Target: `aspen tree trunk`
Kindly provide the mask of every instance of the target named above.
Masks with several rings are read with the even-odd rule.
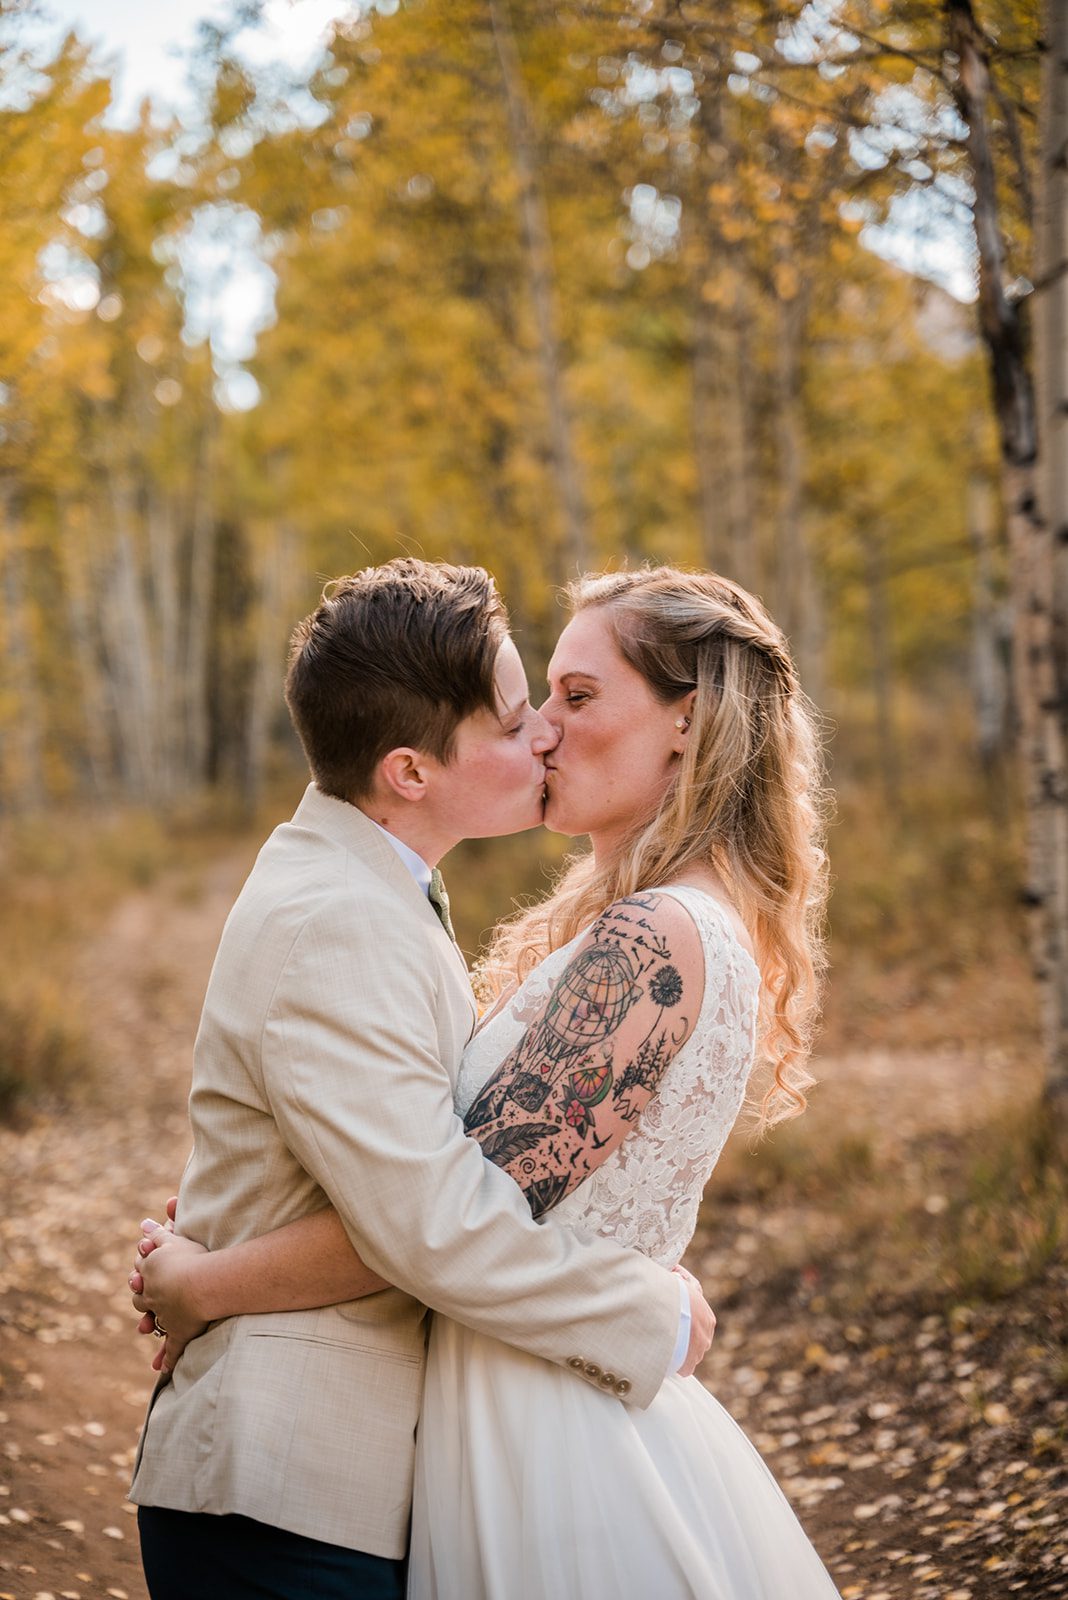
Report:
[[[107,699],[101,677],[93,619],[99,608],[98,564],[91,530],[87,525],[84,505],[63,499],[57,507],[59,523],[59,554],[75,666],[77,670],[84,728],[85,757],[92,788],[97,797],[106,797],[112,788],[113,766]]]
[[[823,607],[813,563],[804,504],[804,424],[801,389],[802,375],[801,357],[808,310],[807,298],[803,286],[791,299],[777,299],[776,416],[779,457],[779,493],[777,519],[777,618],[790,639],[802,683],[810,697],[819,702],[824,690],[823,656],[824,638]]]
[[[162,793],[173,794],[178,775],[176,768],[176,737],[181,725],[181,692],[179,662],[179,578],[174,504],[170,497],[152,485],[147,510],[147,528],[154,628],[154,698],[159,727],[157,743],[158,781]]]
[[[567,567],[583,572],[590,560],[580,469],[574,447],[572,424],[566,397],[558,299],[551,232],[541,175],[536,130],[523,80],[519,54],[512,26],[508,0],[490,0],[489,11],[503,88],[514,164],[520,187],[520,207],[527,272],[548,421],[550,454],[563,522]]]
[[[259,599],[256,613],[254,655],[249,697],[242,781],[244,803],[251,812],[262,796],[272,717],[282,705],[286,642],[292,619],[289,614],[294,587],[295,551],[298,542],[292,528],[284,525],[265,530],[259,553]]]
[[[731,269],[734,282],[732,322],[723,369],[723,417],[728,513],[729,575],[748,589],[756,591],[761,587],[757,536],[752,438],[753,431],[752,400],[749,377],[751,357],[749,330],[751,311],[745,278],[738,261],[739,252],[735,251],[735,261]]]
[[[1030,907],[1033,963],[1041,986],[1048,1094],[1063,1107],[1068,1100],[1068,772],[1055,660],[1053,601],[1053,558],[1051,530],[1041,511],[1035,396],[1026,357],[1026,339],[1019,306],[1006,293],[1005,268],[988,113],[990,82],[985,46],[970,0],[945,0],[947,70],[955,74],[954,100],[967,129],[966,143],[974,189],[974,220],[979,266],[979,322],[987,353],[1002,452],[1002,479],[1012,576],[1014,690],[1028,823],[1027,902]]]
[[[0,804],[22,812],[42,805],[45,793],[43,763],[43,711],[34,661],[24,573],[24,538],[22,521],[15,494],[9,485],[0,488],[0,642],[2,647],[4,700],[9,700],[14,712],[6,727],[0,723]]]
[[[159,730],[156,711],[150,627],[140,569],[133,488],[122,469],[115,468],[108,473],[109,505],[113,535],[111,568],[102,600],[102,615],[119,748],[120,772],[127,795],[138,800],[156,799],[160,792],[156,753]]]
[[[1053,780],[1047,802],[1051,817],[1051,852],[1057,927],[1049,938],[1050,984],[1047,1097],[1056,1105],[1062,1124],[1068,1125],[1068,757],[1068,415],[1068,7],[1063,0],[1045,0],[1043,23],[1044,56],[1041,95],[1034,318],[1039,400],[1040,496],[1053,572],[1053,708],[1047,708],[1042,715],[1046,769]]]
[[[1005,745],[1007,687],[1000,646],[999,608],[995,594],[994,571],[994,544],[995,522],[991,491],[985,479],[976,475],[969,480],[967,495],[967,520],[974,553],[974,569],[972,599],[972,696],[974,706],[977,752],[984,771],[991,775]]]
[[[698,519],[701,559],[709,569],[726,571],[728,567],[728,543],[723,513],[724,497],[720,463],[722,454],[718,423],[720,354],[716,325],[716,309],[704,292],[705,285],[699,282],[694,301],[692,339],[691,395],[693,440],[698,492]]]
[[[862,534],[867,592],[872,678],[876,712],[875,724],[878,747],[877,756],[887,811],[896,812],[901,804],[900,763],[894,713],[894,683],[891,629],[883,547],[876,532],[866,526]]]
[[[200,437],[194,488],[189,545],[188,611],[184,620],[185,649],[181,675],[182,683],[184,741],[178,784],[188,790],[202,784],[207,776],[210,741],[210,724],[208,710],[208,681],[211,650],[211,627],[214,597],[217,532],[214,502],[214,432],[210,401]]]
[[[1051,535],[1054,553],[1055,642],[1062,722],[1068,721],[1068,9],[1061,0],[1046,0],[1043,33],[1045,47],[1040,115],[1040,165],[1036,227],[1035,291],[1033,301],[1039,422],[1042,505]]]
[[[739,245],[724,238],[716,222],[716,210],[706,194],[729,176],[730,159],[723,117],[721,78],[717,71],[699,99],[698,124],[702,138],[699,194],[691,211],[695,218],[693,242],[696,263],[692,319],[691,398],[693,444],[697,479],[699,540],[705,564],[752,589],[758,585],[754,478],[751,443],[752,428],[747,317],[746,264]]]

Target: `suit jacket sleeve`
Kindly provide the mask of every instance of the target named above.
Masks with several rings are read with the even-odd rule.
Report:
[[[454,1113],[451,1081],[439,1055],[433,961],[421,960],[421,945],[433,935],[404,919],[370,916],[355,927],[351,908],[321,907],[303,924],[284,964],[265,1023],[260,1052],[264,1085],[283,1138],[302,1165],[328,1195],[363,1259],[389,1281],[453,1319],[554,1362],[641,1407],[653,1398],[670,1366],[679,1323],[678,1280],[662,1267],[609,1241],[585,1238],[550,1220],[537,1224],[513,1179],[485,1159]]]

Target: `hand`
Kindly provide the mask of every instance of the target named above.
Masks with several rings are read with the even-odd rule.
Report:
[[[156,1247],[156,1233],[160,1231],[173,1233],[178,1201],[178,1196],[171,1196],[166,1203],[167,1223],[161,1226],[152,1219],[144,1219],[141,1224],[141,1236],[136,1247],[139,1256],[143,1257]],[[141,1296],[144,1286],[143,1277],[139,1269],[141,1263],[136,1263],[128,1278],[128,1284],[134,1296],[135,1309],[143,1309],[138,1306],[136,1297]],[[144,1334],[155,1332],[155,1318],[150,1312],[143,1316],[138,1326],[138,1332]],[[160,1370],[160,1362],[155,1358],[152,1363],[153,1370]]]
[[[173,1232],[178,1200],[178,1196],[171,1196],[166,1203],[167,1222],[162,1228],[151,1219],[146,1219],[141,1223],[142,1236],[137,1245],[138,1256],[143,1257],[156,1247],[156,1231]],[[134,1301],[135,1309],[143,1310],[136,1298],[143,1294],[144,1281],[137,1262],[128,1278],[128,1284],[135,1297]],[[155,1317],[150,1311],[145,1313],[138,1325],[138,1333],[149,1334],[155,1332]],[[152,1369],[163,1370],[159,1350],[152,1362]]]
[[[158,1324],[167,1331],[151,1364],[154,1370],[164,1372],[172,1371],[187,1343],[204,1331],[208,1324],[197,1308],[195,1293],[195,1272],[190,1269],[190,1262],[206,1252],[203,1246],[149,1220],[143,1225],[143,1237],[137,1247],[142,1258],[129,1276],[135,1308],[143,1314],[137,1330],[143,1334],[152,1333]]]
[[[679,1371],[679,1376],[691,1376],[710,1348],[716,1327],[716,1317],[704,1297],[699,1281],[686,1269],[680,1265],[672,1269],[686,1280],[689,1293],[691,1317],[690,1339],[685,1360]]]
[[[167,1224],[159,1225],[152,1218],[144,1219],[141,1224],[141,1237],[136,1246],[139,1257],[146,1257],[162,1240],[160,1236],[166,1233],[174,1233],[178,1196],[171,1196],[166,1203]],[[143,1279],[139,1269],[139,1264],[136,1264],[128,1279],[129,1286],[135,1295],[141,1295],[143,1288]]]

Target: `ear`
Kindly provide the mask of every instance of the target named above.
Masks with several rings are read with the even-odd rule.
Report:
[[[674,741],[672,747],[674,753],[679,756],[684,752],[689,735],[696,697],[696,689],[689,692],[676,703],[673,709],[673,713],[676,724]],[[681,722],[682,727],[676,726]]]
[[[400,747],[389,752],[380,760],[378,770],[379,781],[390,797],[396,796],[408,803],[419,803],[424,800],[428,791],[428,769],[424,756],[418,751],[408,747]]]

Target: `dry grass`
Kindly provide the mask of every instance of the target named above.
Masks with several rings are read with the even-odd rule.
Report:
[[[1004,999],[1030,987],[1027,935],[1021,900],[1024,844],[1022,812],[1011,768],[983,775],[971,749],[971,708],[959,700],[912,699],[899,705],[899,739],[905,766],[899,793],[889,795],[879,780],[873,727],[863,706],[843,710],[831,745],[836,807],[828,839],[833,888],[829,915],[832,970],[822,1048],[834,1052],[843,1042],[926,1046],[952,1040],[983,1040]],[[1025,1003],[1022,1021],[1030,1026],[1034,1007]]]
[[[12,1119],[29,1105],[44,1100],[72,1100],[92,1091],[95,1063],[84,1018],[94,1001],[79,979],[80,957],[124,894],[145,889],[166,873],[169,892],[180,900],[196,900],[202,869],[253,827],[269,826],[289,808],[289,795],[265,808],[264,819],[254,822],[208,800],[165,815],[129,808],[100,817],[82,811],[8,820],[0,830],[0,941],[6,954],[0,973],[0,1119]]]
[[[763,1265],[769,1277],[806,1270],[819,1279],[825,1299],[843,1311],[894,1296],[916,1296],[934,1306],[1006,1299],[1042,1281],[1053,1265],[1068,1262],[1068,1189],[1064,1142],[1040,1100],[1017,1111],[992,1115],[961,1134],[932,1130],[888,1148],[876,1129],[844,1131],[829,1137],[825,1120],[815,1113],[807,1124],[783,1127],[754,1149],[737,1140],[728,1149],[717,1170],[710,1196],[713,1208],[769,1208],[790,1219],[789,1226],[768,1241]]]

